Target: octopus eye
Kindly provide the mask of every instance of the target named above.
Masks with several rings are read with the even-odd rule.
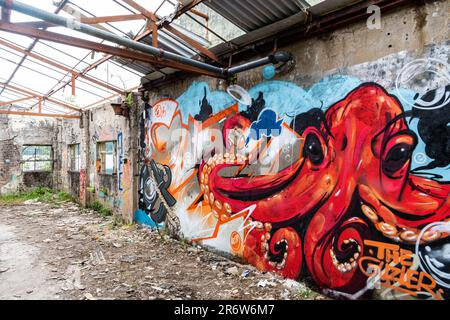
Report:
[[[303,156],[306,158],[310,159],[311,163],[315,165],[319,165],[323,162],[324,158],[324,154],[321,141],[317,135],[313,133],[309,133],[306,138],[305,143],[303,150]]]
[[[413,150],[413,146],[409,144],[405,143],[401,143],[392,147],[388,152],[384,160],[383,165],[383,170],[388,174],[392,174],[398,171],[403,168],[406,163],[408,162],[412,155]]]

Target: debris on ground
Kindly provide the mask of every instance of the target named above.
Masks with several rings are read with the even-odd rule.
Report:
[[[91,210],[81,208],[76,204],[68,202],[55,204],[36,202],[30,200],[21,205],[13,204],[0,206],[0,230],[5,230],[6,237],[0,237],[0,250],[3,254],[0,260],[0,300],[5,298],[105,300],[116,299],[324,299],[324,297],[308,289],[305,285],[292,280],[286,280],[273,273],[262,273],[252,266],[238,263],[212,252],[174,240],[162,232],[134,225],[118,225],[113,217],[103,217]],[[19,283],[24,276],[27,280],[27,287]],[[14,263],[20,263],[20,267],[15,266]],[[12,248],[24,248],[19,250]]]

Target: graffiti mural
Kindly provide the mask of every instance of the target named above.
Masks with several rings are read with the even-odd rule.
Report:
[[[139,212],[135,213],[135,221],[137,216],[140,221],[151,227],[161,227],[167,220],[167,216],[171,217],[167,223],[175,230],[179,230],[178,219],[174,222],[175,217],[170,212],[176,201],[168,190],[172,182],[172,173],[169,166],[158,163],[148,157],[147,156],[141,169],[139,183]],[[152,147],[148,140],[148,136],[147,131],[152,129],[152,123],[159,123],[168,126],[170,125],[171,117],[177,106],[176,102],[171,100],[164,100],[154,105],[152,110],[147,103],[141,118],[141,142],[140,146],[144,153],[148,154]],[[151,123],[147,122],[150,118],[154,121]],[[147,214],[148,218],[141,214]]]
[[[139,191],[140,193],[140,205],[141,209],[149,213],[150,216],[153,221],[158,224],[165,221],[169,208],[174,206],[176,202],[172,195],[167,190],[172,181],[170,168],[166,166],[160,165],[151,160],[149,164],[142,167],[140,175]]]
[[[226,92],[210,90],[208,84],[196,82],[180,97],[156,102],[141,128],[145,141],[145,163],[141,172],[141,209],[158,223],[168,220],[168,215],[177,216],[181,236],[191,241],[242,257],[263,271],[272,271],[293,279],[309,275],[319,287],[334,295],[350,298],[371,297],[375,291],[382,291],[384,298],[448,299],[450,294],[450,202],[449,193],[450,133],[448,123],[450,119],[449,85],[420,94],[402,86],[401,96],[375,83],[364,83],[353,77],[337,76],[324,79],[309,89],[303,89],[290,82],[270,81],[259,84],[247,92],[249,99],[237,99]]]

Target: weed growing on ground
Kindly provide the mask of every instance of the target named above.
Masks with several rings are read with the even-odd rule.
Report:
[[[318,295],[318,294],[310,289],[311,288],[306,287],[304,288],[303,288],[297,293],[297,297],[301,300],[314,300]]]
[[[67,193],[60,191],[53,190],[49,188],[41,187],[36,187],[38,188],[30,189],[0,196],[0,204],[7,205],[21,204],[22,203],[29,200],[34,200],[40,202],[52,203],[71,202],[75,202],[75,198],[71,195]]]
[[[113,213],[111,209],[104,207],[104,206],[101,202],[97,201],[90,202],[92,203],[87,204],[86,208],[90,209],[98,213],[103,217],[112,216],[112,212]]]

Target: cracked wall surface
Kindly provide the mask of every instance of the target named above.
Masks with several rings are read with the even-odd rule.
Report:
[[[147,165],[141,168],[140,209],[136,214],[136,221],[153,226],[166,226],[176,235],[227,255],[242,258],[262,270],[276,272],[286,277],[296,279],[308,276],[330,296],[350,298],[413,299],[449,299],[450,289],[447,257],[450,215],[449,180],[450,113],[449,20],[449,1],[427,1],[410,5],[381,16],[381,29],[370,29],[364,21],[278,48],[291,53],[296,63],[292,69],[281,68],[271,77],[270,66],[241,73],[233,83],[205,77],[184,79],[149,90],[149,101],[144,106],[146,121],[142,128],[146,142],[142,148]]]
[[[22,188],[41,186],[53,187],[53,172],[37,173],[26,173],[22,172],[21,154],[24,145],[47,145],[54,146],[56,139],[56,131],[55,122],[51,120],[34,119],[3,115],[0,118],[0,194],[5,194],[14,192]]]
[[[274,77],[267,77],[269,69],[260,68],[239,74],[235,83],[204,77],[180,80],[148,91],[148,100],[143,101],[135,95],[129,118],[116,115],[108,103],[84,112],[81,120],[32,121],[0,116],[0,193],[14,192],[26,182],[20,168],[20,154],[23,143],[51,144],[56,152],[52,186],[71,193],[85,206],[97,200],[125,219],[160,228],[167,226],[172,234],[229,256],[241,258],[262,270],[276,272],[286,277],[296,279],[308,276],[329,295],[349,298],[416,299],[448,299],[450,287],[448,282],[449,190],[449,68],[449,1],[424,1],[381,15],[381,29],[369,29],[365,21],[349,25],[328,33],[295,42],[280,49],[292,53],[295,59],[295,67],[276,70]],[[97,144],[105,141],[115,141],[116,172],[104,175],[97,170]],[[81,164],[79,172],[71,169],[70,144],[80,144]],[[237,100],[229,93],[231,84],[240,86],[244,93]],[[385,276],[403,271],[405,278]]]

